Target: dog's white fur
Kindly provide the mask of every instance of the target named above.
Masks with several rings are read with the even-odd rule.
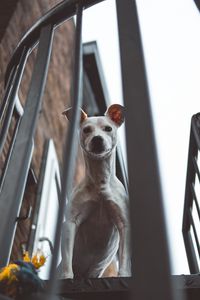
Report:
[[[129,229],[128,206],[128,200],[124,187],[115,174],[115,158],[117,139],[117,129],[122,124],[124,119],[123,112],[123,107],[115,104],[109,107],[105,115],[101,117],[89,117],[82,111],[81,115],[80,134],[80,142],[83,152],[86,170],[84,179],[74,190],[70,201],[67,205],[66,212],[66,220],[63,225],[63,229],[61,243],[62,261],[59,267],[59,273],[62,278],[84,277],[100,277],[113,260],[118,254],[119,266],[118,276],[131,276]],[[64,112],[69,119],[70,114],[70,108]]]

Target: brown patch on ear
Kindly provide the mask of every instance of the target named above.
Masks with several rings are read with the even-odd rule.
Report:
[[[125,108],[122,106],[118,104],[114,104],[110,106],[107,110],[105,114],[107,116],[118,126],[121,126],[124,121],[124,116]]]
[[[70,122],[72,118],[72,108],[69,108],[65,110],[61,113],[69,120]],[[80,111],[80,123],[81,123],[85,120],[87,119],[87,115],[81,108]]]

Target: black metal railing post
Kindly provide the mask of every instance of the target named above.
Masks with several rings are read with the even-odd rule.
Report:
[[[75,44],[74,67],[73,86],[72,109],[72,118],[69,126],[69,130],[65,146],[63,152],[63,167],[61,181],[61,196],[57,222],[55,238],[54,245],[54,253],[52,261],[49,284],[48,292],[52,295],[55,291],[56,287],[56,269],[58,261],[58,256],[60,245],[60,240],[62,228],[66,205],[66,200],[70,201],[69,195],[71,191],[75,168],[75,162],[77,150],[77,131],[79,126],[80,120],[80,108],[82,105],[82,64],[82,37],[81,39],[82,31],[82,15],[83,7],[80,2],[77,6],[77,16],[76,23]]]
[[[198,151],[200,151],[200,114],[197,114],[192,117],[191,126],[189,146],[188,160],[187,169],[186,183],[185,192],[185,197],[182,229],[185,246],[190,271],[192,274],[199,273],[200,269],[200,251],[199,234],[196,229],[192,211],[194,207],[196,209],[199,221],[200,221],[200,208],[198,200],[199,198],[195,191],[195,184],[200,184],[200,173],[199,168],[197,163],[198,155]],[[193,230],[194,240],[192,238],[191,230]],[[196,248],[198,253],[195,252],[195,247],[194,243],[196,244]],[[195,177],[197,180],[195,183]]]
[[[121,58],[123,89],[124,99],[126,110],[126,127],[129,180],[129,191],[131,211],[133,266],[133,287],[134,299],[139,300],[159,299],[166,300],[174,299],[170,278],[170,265],[164,214],[159,172],[150,102],[147,82],[139,24],[136,1],[130,0],[116,0]]]
[[[9,258],[16,225],[16,218],[18,215],[20,208],[31,158],[33,147],[33,138],[36,126],[36,122],[38,117],[38,113],[40,109],[42,97],[46,80],[52,40],[53,26],[49,25],[41,29],[38,52],[29,90],[23,116],[20,123],[14,145],[13,146],[12,153],[2,187],[0,197],[0,217],[1,221],[0,242],[0,267],[6,265]]]

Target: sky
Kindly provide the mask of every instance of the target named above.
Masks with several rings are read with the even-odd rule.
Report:
[[[192,115],[200,111],[200,40],[200,15],[192,0],[136,0],[137,4],[141,31],[144,55],[154,123],[162,186],[172,266],[172,274],[188,274],[189,272],[182,235],[182,221],[186,174],[190,124]],[[83,42],[97,41],[111,103],[123,103],[120,66],[118,38],[115,4],[115,0],[106,0],[84,12],[83,25]],[[124,128],[120,130],[122,137]]]

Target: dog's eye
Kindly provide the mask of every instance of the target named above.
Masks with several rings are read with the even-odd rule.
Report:
[[[111,132],[112,131],[112,127],[108,126],[105,126],[104,130],[108,132]]]
[[[92,130],[93,129],[89,126],[88,126],[84,128],[83,131],[86,135],[87,134],[91,132]]]

